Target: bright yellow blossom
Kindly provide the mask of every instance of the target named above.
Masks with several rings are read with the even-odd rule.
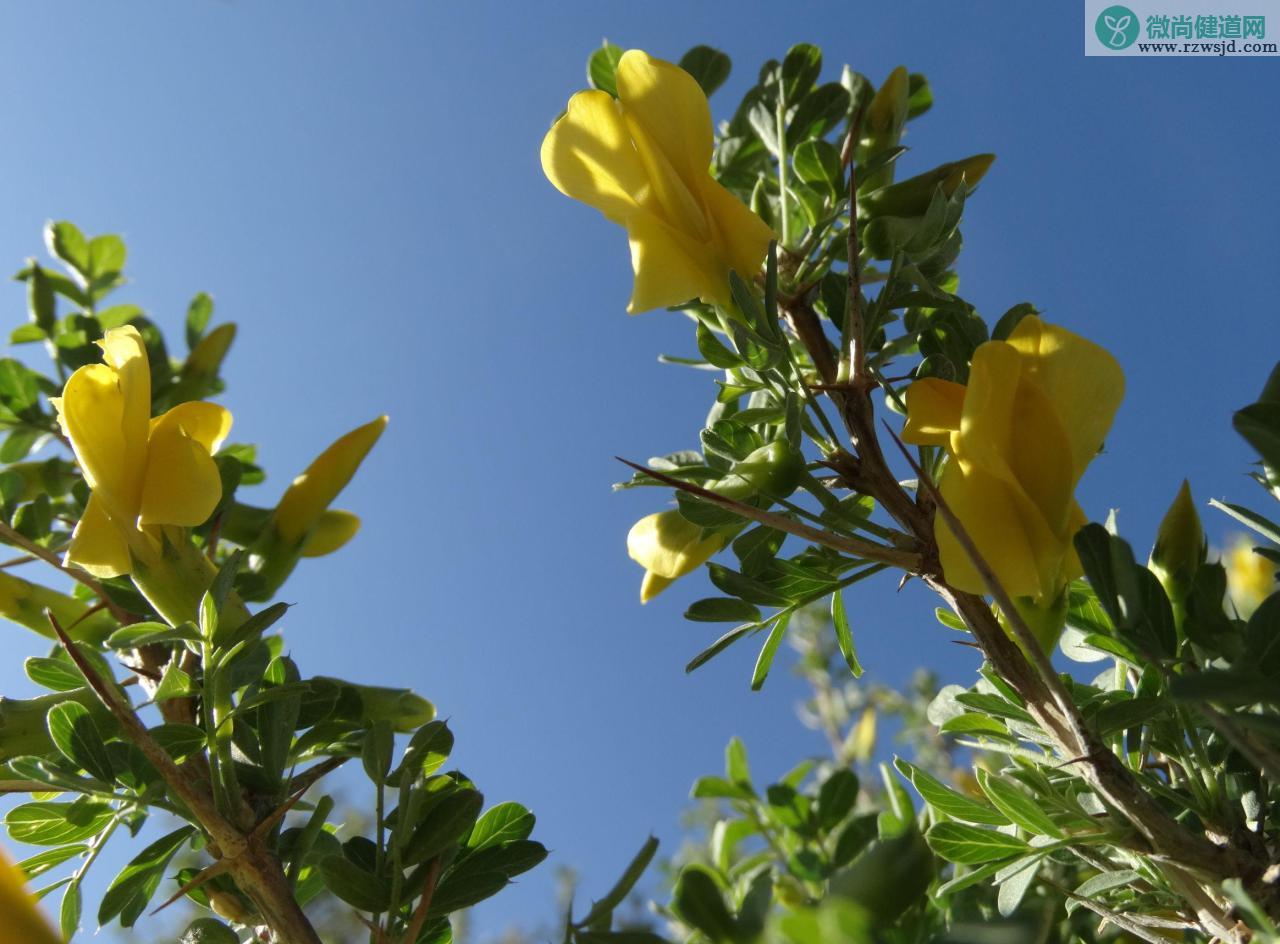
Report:
[[[1280,588],[1277,582],[1277,566],[1271,560],[1253,551],[1258,542],[1245,535],[1238,535],[1222,559],[1227,573],[1229,596],[1237,612],[1244,618],[1248,618],[1268,596]]]
[[[61,939],[37,908],[35,899],[27,889],[24,875],[8,859],[4,852],[0,849],[0,944],[60,944]]]
[[[697,569],[725,545],[725,537],[719,533],[703,538],[703,528],[685,519],[674,509],[646,516],[632,527],[627,537],[628,555],[647,571],[641,587],[641,602],[646,603],[665,589],[677,579]]]
[[[906,391],[908,418],[902,437],[909,443],[946,447],[951,457],[939,481],[939,490],[1009,594],[1048,608],[1059,602],[1064,587],[1082,571],[1071,540],[1087,520],[1073,496],[1086,467],[1100,449],[1123,396],[1124,380],[1120,366],[1105,349],[1064,329],[1028,315],[1005,341],[989,341],[976,349],[967,386],[933,378],[916,381]],[[934,525],[945,579],[963,592],[985,593],[988,588],[940,515]]]
[[[212,456],[230,431],[232,417],[224,407],[201,401],[184,402],[158,417],[151,418],[151,380],[147,352],[137,328],[126,326],[108,331],[100,343],[105,363],[81,367],[68,379],[61,398],[52,398],[62,429],[70,441],[92,494],[73,536],[66,558],[99,578],[130,573],[134,557],[158,548],[162,526],[196,526],[207,520],[223,494],[219,473]]]
[[[757,272],[773,235],[767,224],[709,175],[714,139],[708,101],[696,81],[683,69],[634,49],[622,55],[616,70],[617,100],[600,90],[578,92],[542,143],[541,158],[545,174],[562,193],[596,208],[627,230],[635,278],[629,313],[680,304],[696,297],[728,307],[731,303],[727,272],[732,269],[748,280]]]

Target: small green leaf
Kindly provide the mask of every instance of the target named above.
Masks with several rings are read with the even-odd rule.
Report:
[[[389,883],[357,865],[343,855],[331,854],[321,860],[319,869],[326,885],[333,894],[357,910],[376,913],[386,911],[390,904],[391,891]]]
[[[373,724],[365,734],[361,750],[361,762],[366,774],[374,784],[384,784],[390,770],[394,746],[394,733],[388,721],[378,721]]]
[[[589,58],[587,68],[587,77],[592,87],[606,92],[616,98],[618,94],[616,84],[616,69],[624,51],[619,47],[606,41]]]
[[[49,802],[45,801],[23,804],[9,811],[4,819],[10,836],[14,841],[36,845],[59,846],[88,839],[102,830],[115,814],[110,806],[100,801],[81,798],[71,803]]]
[[[1006,859],[1027,852],[1031,847],[1022,839],[989,829],[953,822],[943,822],[934,825],[926,835],[926,840],[935,853],[947,860],[958,864],[975,865]]]
[[[829,142],[822,139],[806,140],[797,146],[793,159],[795,171],[802,181],[823,186],[831,197],[843,190],[843,171],[839,149]]]
[[[703,90],[704,94],[709,97],[728,79],[731,69],[731,59],[727,54],[710,46],[699,45],[692,48],[681,57],[678,65],[691,75]]]
[[[203,729],[194,725],[175,722],[170,722],[151,728],[149,733],[176,762],[180,762],[192,755],[205,749],[207,745],[207,738]]]
[[[977,776],[979,785],[995,807],[1011,821],[1032,834],[1049,836],[1055,839],[1065,838],[1061,830],[1048,815],[1037,800],[1011,783],[978,767]]]
[[[684,619],[700,622],[759,622],[762,617],[760,610],[754,605],[735,598],[717,597],[699,600],[690,605],[684,614]]]
[[[81,886],[77,881],[68,885],[61,901],[59,912],[59,920],[60,930],[63,938],[69,941],[73,939],[79,928],[82,906],[82,899]]]
[[[785,615],[776,620],[765,642],[760,651],[753,670],[751,685],[752,691],[758,691],[762,688],[771,667],[778,648],[785,635],[789,621],[789,616]]]
[[[97,918],[99,926],[104,926],[118,916],[122,927],[132,927],[153,896],[171,859],[195,832],[194,826],[183,826],[153,842],[132,859],[114,879],[101,900]]]
[[[45,230],[45,243],[50,254],[64,263],[86,283],[93,277],[88,243],[79,229],[72,223],[65,221],[47,223]]]
[[[852,637],[851,628],[844,605],[841,591],[836,589],[831,598],[831,614],[837,637],[839,649],[853,677],[860,678],[863,673],[863,669],[857,657]]]
[[[720,890],[711,874],[701,866],[692,865],[686,867],[680,874],[673,894],[672,907],[684,922],[702,933],[715,944],[734,941],[736,929],[734,920],[726,906]]]
[[[192,922],[183,932],[177,944],[239,944],[240,938],[230,927],[215,918],[207,917],[201,917]]]
[[[855,773],[847,768],[838,768],[824,781],[819,789],[817,804],[818,826],[825,831],[830,831],[846,818],[853,809],[859,793],[859,780]]]
[[[99,780],[110,784],[114,778],[113,768],[101,734],[88,709],[78,702],[66,701],[51,708],[47,717],[48,730],[55,745],[66,758]]]
[[[133,649],[150,644],[183,641],[199,642],[202,637],[193,623],[184,623],[174,628],[165,623],[157,622],[140,622],[123,627],[110,635],[105,642],[108,647],[114,649]]]
[[[508,842],[527,839],[535,824],[535,815],[519,803],[505,802],[485,812],[475,824],[465,842],[467,849],[478,850]]]
[[[187,345],[189,350],[194,350],[203,336],[211,318],[214,307],[213,299],[207,293],[201,292],[196,295],[189,304],[186,316],[185,328]]]
[[[644,873],[657,851],[660,842],[654,837],[650,836],[628,865],[623,874],[607,894],[595,902],[581,924],[583,926],[592,926],[611,914],[616,907],[622,903]]]

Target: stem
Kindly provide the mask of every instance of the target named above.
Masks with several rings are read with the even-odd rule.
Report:
[[[780,192],[779,199],[779,209],[781,220],[781,245],[785,247],[790,243],[789,203],[788,198],[788,159],[786,137],[785,105],[780,84],[775,114],[775,120],[778,142],[778,175]]]

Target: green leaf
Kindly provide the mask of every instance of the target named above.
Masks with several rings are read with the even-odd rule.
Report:
[[[445,721],[433,720],[421,726],[411,737],[400,765],[391,776],[391,781],[398,781],[405,770],[411,770],[414,776],[428,777],[441,767],[451,752],[454,742],[454,737]]]
[[[1027,852],[1031,847],[1022,839],[992,830],[954,822],[942,822],[931,827],[926,835],[926,840],[935,853],[947,860],[958,864],[977,865],[1010,858]]]
[[[731,59],[727,54],[710,46],[698,45],[686,52],[679,61],[679,66],[692,76],[709,98],[728,79],[731,69]]]
[[[694,783],[691,792],[691,797],[695,799],[712,798],[737,799],[750,799],[753,795],[750,787],[738,784],[718,776],[711,775],[698,778]]]
[[[90,240],[88,246],[88,254],[91,279],[96,283],[121,272],[124,267],[127,254],[127,249],[122,239],[116,235],[101,235]]]
[[[202,728],[190,724],[171,722],[151,728],[149,733],[172,758],[177,763],[206,748],[207,744],[206,734]]]
[[[111,634],[105,642],[108,647],[114,649],[132,649],[151,644],[184,641],[200,642],[200,633],[193,623],[184,623],[174,628],[165,623],[157,622],[140,622],[123,627]]]
[[[1280,526],[1261,515],[1237,505],[1210,499],[1210,505],[1218,508],[1272,542],[1280,544]]]
[[[699,600],[690,605],[684,614],[684,619],[700,622],[759,622],[762,617],[760,610],[754,605],[735,598],[717,597]]]
[[[829,142],[822,139],[806,140],[797,146],[793,158],[794,168],[799,178],[807,183],[824,185],[832,196],[843,190],[843,171],[839,149]]]
[[[789,599],[759,582],[719,564],[709,563],[708,568],[709,576],[713,584],[722,591],[754,604],[768,606],[786,606],[790,603]]]
[[[46,338],[46,331],[36,324],[23,324],[14,329],[11,333],[9,339],[10,344],[17,345],[41,341]]]
[[[1013,865],[1007,866],[996,875],[999,888],[997,898],[997,909],[1002,916],[1008,918],[1016,912],[1037,874],[1042,855],[1031,855]]]
[[[535,824],[535,815],[519,803],[505,802],[494,807],[483,814],[476,822],[465,842],[467,849],[478,850],[508,842],[527,839]]]
[[[76,701],[66,701],[51,708],[47,717],[47,725],[51,738],[58,749],[66,758],[99,780],[110,784],[114,778],[113,767],[101,734],[88,709]]]
[[[859,790],[859,780],[855,773],[847,768],[838,768],[822,784],[819,790],[817,801],[817,815],[819,828],[827,832],[834,829],[852,810],[856,802]]]
[[[86,283],[92,278],[92,272],[89,245],[82,233],[74,224],[65,221],[47,223],[44,234],[46,246],[51,255],[63,262]]]
[[[1257,452],[1265,464],[1273,469],[1280,469],[1280,402],[1258,402],[1236,412],[1233,417],[1233,427]]]
[[[733,941],[737,928],[712,875],[701,866],[693,865],[686,867],[679,876],[673,894],[672,907],[685,923],[702,933],[715,944]]]
[[[403,858],[406,865],[416,865],[444,851],[471,831],[477,821],[483,806],[483,795],[472,789],[461,789],[445,797],[433,806],[422,820],[414,827],[413,832],[405,846]]]
[[[22,426],[12,429],[0,447],[0,463],[14,463],[22,460],[34,449],[38,441],[46,434],[35,428]]]
[[[179,665],[179,660],[175,658],[170,660],[160,681],[153,695],[153,701],[159,702],[175,698],[188,696],[196,692],[196,687],[188,674]]]
[[[764,644],[761,649],[754,667],[751,683],[751,690],[756,691],[761,689],[766,679],[779,646],[785,635],[789,621],[789,615],[784,615],[775,621]]]
[[[850,108],[849,92],[838,83],[829,83],[821,86],[805,97],[791,118],[786,135],[789,145],[793,147],[803,140],[820,137],[835,127],[848,116]]]
[[[789,105],[799,102],[812,88],[821,71],[822,61],[822,53],[818,47],[804,42],[791,47],[784,58],[781,69],[783,93],[783,101]]]
[[[195,832],[192,826],[183,826],[151,843],[128,863],[114,879],[101,900],[97,918],[99,926],[104,926],[118,916],[121,927],[132,927],[153,896],[171,859]]]
[[[185,321],[185,332],[186,342],[189,350],[194,350],[205,333],[213,312],[214,306],[212,297],[206,293],[202,292],[196,295],[189,304]]]
[[[863,669],[858,659],[854,645],[850,626],[840,590],[836,590],[831,596],[831,614],[836,633],[838,646],[847,666],[854,678],[860,678],[863,673]]]
[[[74,844],[47,850],[16,863],[16,867],[22,871],[29,881],[62,863],[87,851],[89,847],[85,844]]]
[[[10,836],[14,841],[36,845],[58,846],[82,841],[94,836],[114,817],[114,810],[104,802],[82,798],[70,803],[41,801],[24,804],[9,811],[4,819]]]
[[[1009,825],[1010,820],[1003,814],[946,786],[925,771],[899,758],[894,761],[895,767],[913,786],[925,802],[934,810],[948,817],[972,823],[997,826]]]
[[[214,918],[205,917],[195,919],[183,932],[177,944],[239,944],[239,935],[224,923]]]
[[[615,908],[623,902],[647,869],[659,846],[659,841],[651,835],[632,859],[618,880],[605,896],[594,902],[590,910],[581,923],[584,926],[593,926],[611,914]]]
[[[37,684],[55,691],[71,691],[81,688],[85,685],[85,681],[79,670],[67,658],[30,657],[24,661],[24,669],[28,677]]]
[[[361,762],[366,774],[374,784],[384,784],[390,770],[394,748],[394,733],[389,721],[378,721],[373,724],[365,734],[361,750]]]
[[[722,368],[734,368],[742,366],[743,362],[742,358],[722,344],[706,326],[699,321],[696,331],[696,338],[699,350],[703,358],[714,366]]]
[[[390,884],[341,855],[331,854],[321,860],[319,870],[325,884],[334,895],[358,910],[376,913],[386,911],[389,906],[391,894]]]
[[[933,97],[930,85],[926,77],[919,73],[911,73],[909,77],[907,119],[913,119],[923,114],[931,108],[933,103]]]
[[[725,761],[726,779],[735,784],[750,789],[752,781],[746,748],[741,739],[735,736],[730,739],[725,750]]]
[[[59,911],[59,924],[62,937],[69,941],[73,939],[79,928],[82,906],[82,896],[81,887],[78,882],[73,882],[67,886],[62,899]]]
[[[606,41],[589,58],[587,66],[587,78],[592,87],[606,92],[615,98],[618,94],[616,84],[616,68],[624,51],[619,47]]]
[[[1037,800],[1009,782],[978,767],[977,774],[979,785],[995,807],[1014,823],[1033,834],[1050,836],[1055,839],[1065,838],[1061,830],[1048,815]]]

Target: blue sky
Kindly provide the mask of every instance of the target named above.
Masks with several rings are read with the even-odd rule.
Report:
[[[698,42],[725,48],[737,69],[712,109],[725,118],[762,62],[800,40],[823,45],[831,78],[845,61],[879,81],[900,62],[931,77],[937,106],[913,127],[904,166],[917,170],[981,150],[1000,157],[967,209],[960,291],[992,319],[1023,299],[1112,350],[1126,368],[1129,392],[1106,449],[1086,477],[1081,500],[1096,518],[1112,505],[1141,554],[1184,474],[1198,497],[1254,498],[1229,412],[1252,400],[1277,356],[1273,266],[1280,237],[1274,59],[1084,59],[1078,3],[614,3],[224,2],[47,2],[31,5],[0,34],[0,99],[6,134],[0,154],[0,268],[39,252],[43,221],[61,217],[127,238],[133,284],[120,293],[176,333],[191,294],[206,289],[241,331],[227,371],[238,440],[260,442],[268,500],[334,436],[385,411],[392,425],[341,503],[363,515],[364,531],[344,554],[307,564],[289,583],[288,644],[306,672],[411,686],[434,700],[459,735],[455,758],[494,802],[517,798],[539,814],[537,836],[584,876],[583,895],[600,894],[649,831],[674,842],[691,780],[718,766],[724,741],[741,734],[765,777],[821,746],[792,719],[799,687],[779,671],[759,695],[747,690],[755,649],[744,645],[688,678],[682,665],[716,630],[679,619],[707,585],[694,575],[642,610],[637,599],[640,570],[625,557],[626,528],[654,508],[656,493],[612,495],[616,454],[640,458],[693,445],[712,390],[708,375],[657,365],[656,355],[694,349],[685,319],[661,312],[628,319],[629,268],[623,232],[559,194],[543,179],[536,154],[546,127],[583,80],[583,60],[603,37],[671,59]],[[898,683],[924,662],[950,681],[969,681],[976,665],[933,621],[930,601],[881,580],[847,596],[860,654],[872,677]],[[480,913],[481,930],[550,920],[554,867],[548,863]],[[27,693],[18,660],[41,646],[8,629],[0,692]],[[8,324],[23,319],[23,290],[10,287]],[[1228,530],[1206,511],[1212,536]]]

